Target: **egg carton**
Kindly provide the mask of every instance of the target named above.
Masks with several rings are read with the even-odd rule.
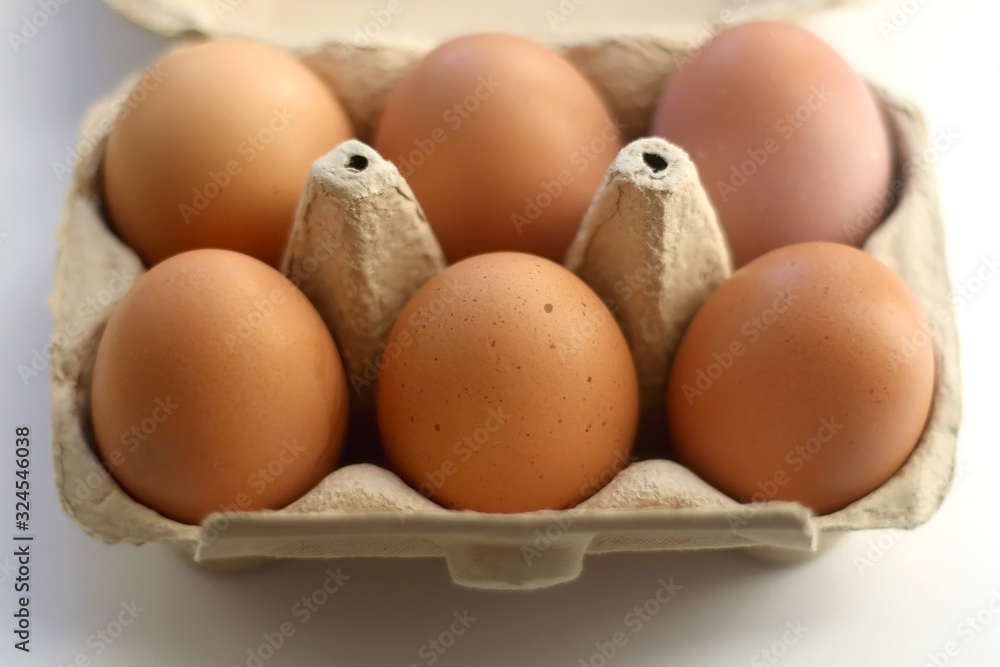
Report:
[[[637,460],[621,461],[606,485],[572,510],[500,515],[443,509],[373,462],[338,468],[296,502],[278,511],[221,511],[196,526],[175,522],[134,501],[116,483],[97,457],[89,417],[90,378],[100,333],[125,289],[145,271],[141,260],[109,229],[100,197],[100,161],[108,131],[140,74],[125,82],[116,95],[94,106],[83,125],[81,155],[58,235],[60,247],[51,304],[58,334],[50,359],[56,480],[63,509],[91,536],[109,543],[167,542],[204,566],[228,567],[276,558],[445,557],[454,582],[471,587],[533,589],[571,580],[580,574],[585,553],[743,548],[774,557],[807,556],[846,531],[880,528],[911,528],[928,520],[940,505],[951,482],[961,409],[958,346],[935,178],[922,156],[930,149],[924,121],[916,108],[873,85],[893,140],[899,194],[891,213],[870,235],[863,249],[893,268],[913,290],[928,317],[937,366],[933,408],[920,442],[903,467],[879,489],[837,512],[819,517],[799,504],[783,502],[740,504],[667,457],[667,435],[654,416],[663,412],[666,374],[681,334],[698,307],[732,271],[727,243],[694,166],[682,150],[658,138],[643,138],[663,83],[681,62],[690,42],[635,34],[554,45],[603,93],[629,142],[613,161],[564,262],[607,301],[630,343],[639,373],[644,414],[660,432]],[[282,269],[314,303],[333,333],[345,364],[357,418],[371,409],[373,382],[380,364],[391,363],[392,350],[385,340],[396,316],[415,289],[445,266],[445,259],[413,193],[397,168],[360,140],[349,140],[315,163],[300,202]],[[331,41],[296,52],[337,94],[363,138],[369,137],[393,84],[432,44],[388,43],[360,48],[349,41]],[[626,297],[616,288],[624,279],[642,283]]]

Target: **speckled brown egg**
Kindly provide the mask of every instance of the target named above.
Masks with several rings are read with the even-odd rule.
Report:
[[[172,256],[140,277],[113,312],[99,344],[92,381],[91,412],[98,450],[112,476],[131,497],[169,518],[194,525],[212,512],[278,509],[299,498],[333,469],[341,450],[347,419],[347,386],[339,354],[321,318],[303,294],[276,270],[248,256],[226,250],[199,250]]]
[[[606,306],[590,288],[567,269],[539,257],[514,253],[495,253],[472,257],[451,266],[424,285],[407,304],[390,333],[386,349],[392,351],[378,380],[376,404],[379,426],[388,459],[395,470],[421,493],[449,508],[505,513],[567,508],[589,496],[626,464],[638,421],[638,389],[634,365],[624,337]]]
[[[931,406],[936,370],[929,328],[916,297],[892,270],[865,252],[843,245],[815,242],[789,246],[764,255],[741,268],[705,302],[685,332],[670,371],[667,402],[669,424],[678,460],[716,487],[742,502],[797,501],[822,514],[837,510],[881,487],[904,463],[921,437]]]

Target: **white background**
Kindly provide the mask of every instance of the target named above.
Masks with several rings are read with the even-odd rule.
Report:
[[[56,247],[54,235],[69,183],[58,181],[50,165],[77,143],[77,128],[87,106],[129,72],[152,61],[166,42],[128,23],[94,0],[72,0],[16,54],[6,35],[37,9],[37,0],[4,1],[0,7],[0,315],[0,546],[12,543],[14,427],[27,423],[33,433],[32,651],[30,657],[13,650],[11,548],[0,548],[0,665],[66,665],[82,656],[95,665],[246,665],[248,651],[286,620],[298,630],[265,665],[427,665],[420,647],[449,627],[454,612],[468,611],[477,620],[435,664],[442,665],[581,665],[619,629],[629,638],[609,665],[772,665],[758,654],[781,640],[789,621],[807,629],[778,665],[922,666],[954,640],[959,653],[948,665],[1000,665],[1000,616],[987,608],[1000,609],[1000,497],[996,383],[1000,280],[989,282],[958,313],[964,365],[965,414],[959,449],[960,474],[940,512],[926,525],[909,533],[860,532],[812,562],[792,567],[771,566],[735,552],[591,556],[579,581],[535,593],[487,593],[454,587],[442,560],[345,560],[334,565],[351,578],[304,626],[289,612],[295,602],[321,585],[330,562],[286,562],[243,573],[217,574],[193,568],[163,546],[106,546],[85,536],[60,510],[53,481],[47,376],[23,382],[16,369],[46,344],[52,323],[44,302],[51,288]],[[997,47],[998,3],[896,0],[912,14],[895,33],[884,35],[878,21],[891,17],[893,4],[832,12],[810,23],[864,72],[924,105],[932,130],[950,130],[960,137],[937,161],[948,233],[948,252],[954,284],[965,286],[983,262],[1000,252],[998,187],[1000,51]],[[624,617],[654,594],[662,577],[683,586],[675,598],[635,634]],[[132,600],[144,611],[99,657],[89,636],[108,625]],[[595,16],[622,8],[623,3],[593,0],[573,18],[575,31],[584,33]],[[406,29],[439,28],[432,11],[407,4]],[[558,0],[541,0],[527,30],[546,33],[545,11]],[[665,2],[635,3],[659,7],[642,25],[668,20]],[[974,632],[964,619],[979,613],[987,623]]]

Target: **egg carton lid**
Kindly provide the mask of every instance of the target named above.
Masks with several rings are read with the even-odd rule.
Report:
[[[507,32],[542,40],[555,36],[562,40],[604,33],[654,33],[692,39],[694,47],[727,26],[756,19],[792,19],[837,6],[867,4],[870,0],[624,0],[608,3],[585,0],[551,0],[543,4],[533,0],[507,0],[495,3],[493,12],[477,3],[456,3],[452,0],[420,0],[419,9],[415,0],[104,0],[109,6],[136,24],[163,36],[241,37],[259,39],[291,47],[302,46],[330,39],[375,40],[413,36],[437,40],[472,32]]]

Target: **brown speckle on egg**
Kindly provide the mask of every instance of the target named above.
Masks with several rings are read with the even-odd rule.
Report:
[[[626,458],[636,433],[638,417],[638,389],[634,364],[620,328],[599,297],[575,275],[559,265],[522,253],[491,253],[470,258],[450,266],[416,292],[397,319],[389,339],[395,339],[410,326],[410,316],[424,308],[438,283],[452,279],[465,285],[467,299],[450,303],[450,315],[432,321],[379,377],[376,395],[377,415],[388,461],[403,479],[446,507],[503,513],[567,508],[597,490],[592,479],[609,479],[616,462]],[[435,424],[435,429],[416,430],[403,423],[408,414],[420,414]],[[553,307],[553,294],[582,305],[583,311]],[[456,394],[457,386],[463,388],[454,404],[442,402],[440,396]],[[476,298],[489,306],[470,308],[464,304]],[[491,349],[496,343],[504,352],[501,359]],[[602,419],[602,428],[593,428],[595,414]],[[434,391],[418,392],[417,386],[434,387]]]
[[[672,440],[679,460],[723,492],[758,502],[773,500],[797,501],[821,514],[835,511],[879,488],[901,467],[920,439],[932,402],[935,372],[934,353],[919,302],[901,278],[874,257],[847,245],[815,242],[788,246],[763,255],[739,270],[710,296],[685,331],[670,372],[667,405]],[[789,286],[776,283],[792,262],[802,265],[802,276]],[[877,401],[872,387],[883,387]]]

